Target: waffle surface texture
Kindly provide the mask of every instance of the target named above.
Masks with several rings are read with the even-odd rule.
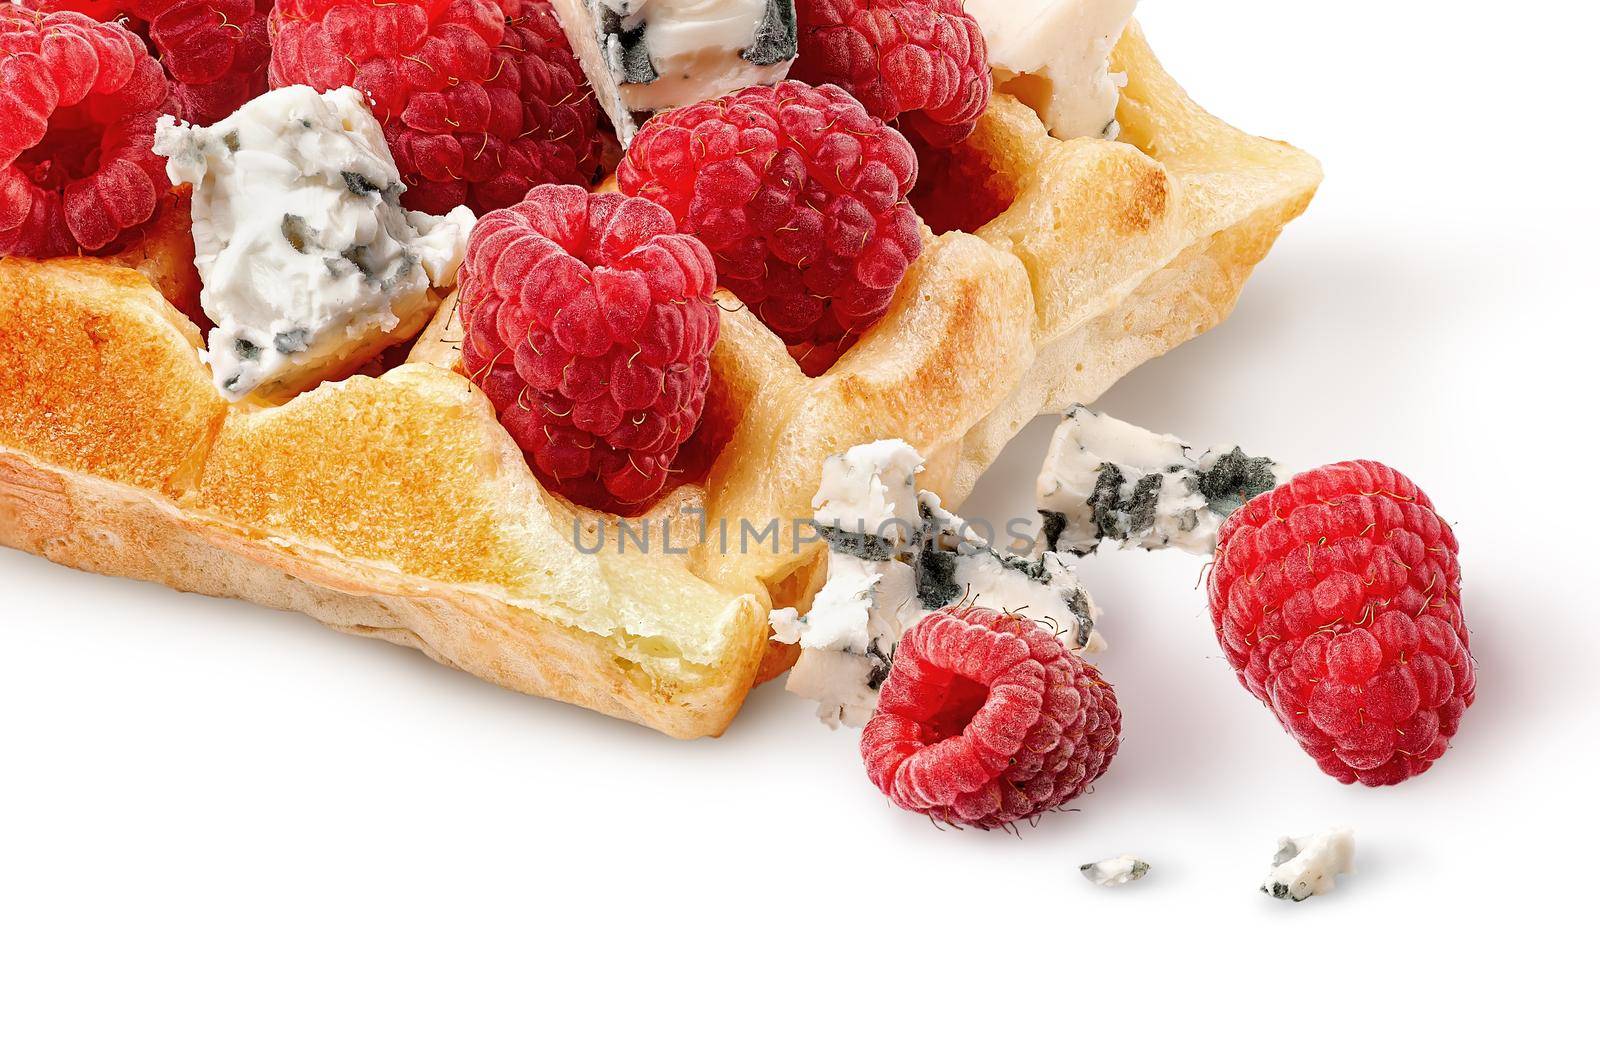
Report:
[[[456,371],[461,337],[450,297],[401,366],[320,386],[277,407],[232,407],[217,395],[196,355],[201,334],[174,306],[193,306],[184,227],[158,222],[142,244],[112,259],[0,260],[0,542],[70,566],[301,611],[336,629],[404,644],[502,686],[587,707],[683,738],[721,734],[753,685],[787,669],[793,649],[767,643],[769,609],[808,603],[826,559],[817,545],[795,550],[795,522],[808,517],[824,458],[858,443],[897,435],[931,458],[924,482],[954,506],[1031,417],[1095,398],[1124,373],[1222,321],[1283,226],[1306,208],[1321,177],[1316,161],[1290,146],[1245,135],[1199,109],[1168,76],[1133,25],[1113,57],[1130,80],[1119,108],[1121,142],[1053,140],[1029,108],[1000,94],[952,161],[1003,210],[971,231],[931,236],[884,317],[827,374],[808,380],[778,340],[726,294],[704,423],[687,456],[685,478],[643,518],[656,540],[618,552],[616,528],[591,552],[608,519],[541,490],[484,395]],[[776,517],[779,537],[738,550],[740,521],[764,530]],[[718,530],[726,520],[732,543],[723,551]]]

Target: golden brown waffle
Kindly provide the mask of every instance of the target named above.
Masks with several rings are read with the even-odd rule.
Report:
[[[706,414],[685,481],[632,526],[653,538],[619,551],[614,518],[577,508],[541,489],[483,395],[455,370],[460,338],[450,300],[401,366],[320,386],[277,407],[229,407],[196,357],[200,333],[168,300],[193,300],[181,233],[169,225],[119,260],[0,261],[0,542],[76,567],[302,611],[334,628],[408,645],[505,687],[575,703],[683,738],[721,733],[754,683],[786,669],[794,649],[767,643],[769,609],[809,602],[823,555],[816,546],[795,549],[795,521],[809,517],[823,459],[854,444],[896,435],[931,457],[926,483],[955,505],[1012,436],[1036,414],[1094,398],[1127,370],[1220,322],[1283,226],[1306,207],[1321,176],[1315,161],[1292,147],[1243,135],[1196,107],[1159,66],[1135,25],[1117,48],[1114,64],[1130,78],[1119,109],[1122,142],[1054,141],[1024,104],[998,95],[974,135],[949,162],[960,196],[924,200],[930,220],[958,220],[987,206],[994,219],[929,238],[886,316],[822,377],[807,379],[778,340],[727,295]],[[763,531],[776,519],[777,536],[739,549],[741,522]]]

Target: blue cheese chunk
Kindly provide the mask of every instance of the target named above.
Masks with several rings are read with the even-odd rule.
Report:
[[[1235,446],[1200,450],[1173,436],[1157,434],[1078,405],[1068,410],[1054,435],[1037,483],[1037,505],[1044,523],[1040,548],[1083,556],[1093,552],[1104,542],[1147,549],[1176,548],[1202,555],[1212,554],[1222,522],[1243,503],[1289,478],[1288,469],[1270,459],[1250,456]]]
[[[920,503],[915,477],[923,468],[922,456],[901,440],[884,440],[861,445],[826,461],[822,481],[813,503],[817,525],[890,539],[914,534],[921,523]]]
[[[1282,837],[1271,870],[1260,890],[1275,898],[1299,902],[1334,889],[1337,876],[1354,872],[1354,834],[1350,828],[1337,828],[1304,837]]]
[[[794,0],[554,0],[554,7],[568,39],[624,147],[640,125],[652,112],[714,98],[753,85],[772,84],[784,78],[796,55],[796,20]]]
[[[465,206],[442,218],[406,210],[399,204],[404,188],[380,127],[356,89],[344,88],[320,94],[308,86],[288,86],[260,96],[220,123],[201,129],[164,116],[158,123],[154,151],[168,159],[168,176],[176,184],[192,184],[193,231],[203,310],[214,323],[202,356],[222,394],[231,399],[293,392],[349,370],[421,330],[440,301],[436,290],[452,286],[475,217]]]
[[[821,487],[813,501],[815,529],[828,544],[828,578],[805,615],[794,609],[775,610],[770,617],[775,640],[801,646],[801,655],[788,680],[789,690],[819,703],[818,715],[829,725],[863,726],[873,713],[903,632],[932,612],[958,602],[1018,613],[1048,626],[1073,650],[1098,650],[1104,645],[1095,629],[1097,610],[1064,557],[1050,552],[1031,559],[999,552],[966,523],[943,507],[936,493],[915,490],[915,477],[924,465],[918,452],[900,440],[887,440],[858,446],[825,462]]]
[[[1032,106],[1056,138],[1085,137],[1114,139],[1120,134],[1115,115],[1126,76],[1110,70],[1111,52],[1134,14],[1136,0],[967,0],[965,10],[977,20],[986,40],[988,57],[998,89]]]

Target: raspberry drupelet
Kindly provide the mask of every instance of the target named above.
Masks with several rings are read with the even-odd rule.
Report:
[[[466,334],[462,368],[487,394],[543,484],[583,505],[618,512],[635,511],[663,490],[678,450],[699,424],[709,378],[709,354],[719,330],[715,271],[709,253],[697,239],[679,233],[670,213],[650,201],[614,193],[593,195],[578,187],[549,185],[535,189],[521,204],[486,214],[474,228],[461,271],[460,305]]]
[[[267,22],[274,0],[24,0],[26,5],[43,10],[76,10],[101,21],[121,20],[147,40],[174,83],[173,97],[176,116],[195,124],[208,125],[221,120],[266,91],[269,48]]]
[[[479,213],[515,204],[535,186],[550,183],[590,184],[599,174],[603,142],[598,106],[547,0],[279,0],[272,16],[271,85],[308,84],[322,91],[350,84],[369,95],[407,189],[405,206],[441,215],[464,203]]]
[[[949,608],[924,617],[901,639],[876,712],[863,731],[860,747],[869,777],[897,806],[946,823],[992,829],[1057,809],[1083,792],[1104,772],[1118,749],[1121,717],[1115,693],[1094,668],[1068,651],[1046,627],[1025,617],[979,608]]]
[[[163,161],[152,153],[156,118],[170,106],[171,87],[160,65],[131,30],[75,12],[40,13],[17,7],[0,7],[0,253],[48,257],[103,250],[122,234],[149,221],[168,185]]]
[[[827,369],[856,337],[884,315],[902,278],[922,248],[918,220],[905,198],[916,178],[916,157],[903,135],[866,113],[861,104],[840,88],[786,81],[659,113],[633,139],[616,176],[623,192],[657,201],[711,249],[721,282],[789,346],[803,369],[813,376]]]
[[[962,0],[797,0],[799,53],[791,75],[804,82],[839,85],[861,102],[869,113],[885,121],[903,120],[932,146],[945,147],[967,138],[987,107],[993,89],[986,43],[978,22],[964,11]]]
[[[1445,751],[1475,693],[1475,671],[1461,605],[1461,575],[1456,538],[1421,490],[1407,477],[1375,461],[1352,461],[1317,468],[1249,501],[1223,524],[1209,581],[1209,602],[1220,645],[1244,686],[1260,699],[1325,772],[1343,782],[1377,786],[1398,783],[1428,770]]]

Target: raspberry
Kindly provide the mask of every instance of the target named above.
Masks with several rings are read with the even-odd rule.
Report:
[[[518,203],[531,188],[546,183],[591,183],[598,175],[602,145],[598,108],[548,0],[279,0],[272,16],[273,47],[269,79],[275,87],[298,82],[323,90],[351,84],[370,96],[408,191],[403,201],[409,208],[442,214],[464,203],[480,213]]]
[[[1420,489],[1397,471],[1373,461],[1351,461],[1311,470],[1248,502],[1224,523],[1209,580],[1209,603],[1221,647],[1247,689],[1261,699],[1325,772],[1346,783],[1389,786],[1426,771],[1444,752],[1475,692],[1475,667],[1462,614],[1456,537]]]
[[[136,0],[137,13],[148,20],[150,39],[176,84],[174,93],[180,116],[193,124],[208,125],[222,120],[267,90],[267,66],[269,58],[268,19],[274,0]]]
[[[661,113],[650,119],[633,139],[616,176],[622,190],[663,204],[685,230],[699,236],[711,250],[721,282],[796,351],[797,361],[812,376],[826,370],[857,335],[883,316],[903,275],[922,248],[917,218],[905,198],[916,178],[916,158],[905,138],[870,115],[841,88],[784,81]]]
[[[577,502],[616,511],[635,509],[662,491],[678,450],[699,423],[709,379],[709,353],[717,337],[716,278],[710,254],[696,238],[679,234],[670,213],[650,201],[614,193],[591,194],[576,186],[536,187],[521,204],[486,214],[474,228],[461,271],[460,305],[465,329],[464,369],[485,391],[542,482]]]
[[[28,5],[43,10],[76,10],[102,21],[121,19],[148,40],[175,84],[173,96],[177,116],[195,124],[210,125],[228,116],[247,102],[266,91],[269,51],[267,21],[273,0],[26,0]]]
[[[974,234],[1009,209],[1018,196],[1025,174],[998,167],[996,159],[975,148],[972,141],[948,147],[935,147],[913,129],[906,135],[918,157],[918,182],[909,197],[914,209],[927,227],[937,235],[956,230]]]
[[[949,146],[968,137],[988,104],[993,86],[985,40],[977,21],[963,10],[962,0],[799,0],[797,11],[800,41],[793,76],[813,83],[838,85],[862,102],[869,113],[887,122],[902,117],[933,146]]]
[[[1095,668],[1068,652],[1050,632],[1033,620],[980,608],[944,609],[922,619],[901,638],[877,711],[862,733],[861,750],[870,779],[898,806],[945,822],[991,829],[1057,808],[1080,794],[1103,773],[1118,749],[1121,718],[1115,694]]]
[[[40,13],[0,5],[0,253],[47,257],[104,249],[124,231],[148,222],[168,184],[163,161],[151,152],[156,118],[168,106],[171,88],[158,63],[131,30],[74,12]]]

